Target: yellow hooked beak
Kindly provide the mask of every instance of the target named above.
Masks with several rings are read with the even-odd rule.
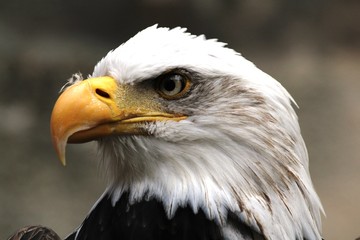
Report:
[[[141,123],[168,120],[179,121],[187,117],[184,116],[172,114],[161,111],[161,106],[145,92],[137,92],[134,86],[126,85],[119,85],[112,77],[101,77],[97,78],[92,78],[78,82],[67,88],[59,97],[55,104],[51,117],[51,133],[54,146],[62,164],[66,165],[65,154],[65,148],[67,143],[81,143],[94,140],[111,135],[147,134]]]

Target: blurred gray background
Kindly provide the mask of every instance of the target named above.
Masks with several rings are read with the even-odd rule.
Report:
[[[217,38],[225,42],[282,83],[294,97],[300,107],[297,111],[305,140],[309,150],[312,178],[323,203],[327,216],[323,218],[323,230],[325,239],[353,239],[360,236],[360,110],[360,1],[342,0],[279,0],[275,1],[259,0],[130,0],[126,1],[106,0],[101,1],[77,0],[0,0],[0,210],[0,239],[4,239],[21,226],[32,224],[42,224],[51,227],[64,237],[79,225],[91,207],[105,188],[104,178],[98,170],[96,143],[67,147],[68,166],[64,168],[59,162],[51,145],[49,130],[49,121],[51,110],[61,87],[73,73],[82,72],[85,76],[91,73],[94,65],[109,51],[145,27],[158,23],[162,26],[174,27],[179,26],[187,27],[194,34],[205,34],[209,38]]]

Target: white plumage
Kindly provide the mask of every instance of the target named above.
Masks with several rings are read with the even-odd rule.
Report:
[[[244,239],[240,230],[227,222],[228,212],[233,213],[244,223],[267,239],[321,239],[321,218],[322,206],[312,184],[308,168],[308,157],[305,145],[301,135],[296,114],[291,105],[294,101],[286,90],[276,81],[238,53],[215,40],[206,40],[204,36],[195,36],[188,33],[182,28],[159,28],[155,25],[142,31],[116,49],[110,52],[96,65],[92,77],[110,76],[120,84],[136,87],[169,71],[175,69],[183,69],[190,73],[193,81],[192,89],[185,97],[175,100],[168,100],[160,98],[153,100],[168,112],[186,115],[187,119],[178,122],[174,121],[145,122],[141,127],[151,136],[132,135],[128,136],[110,136],[99,140],[99,147],[104,156],[104,166],[109,178],[109,186],[105,193],[111,194],[114,206],[124,192],[129,192],[130,203],[135,203],[144,199],[156,198],[163,203],[168,218],[172,218],[179,207],[190,205],[195,213],[201,209],[209,219],[213,219],[219,226],[225,239]]]
[[[219,224],[226,225],[226,215],[228,210],[236,212],[242,220],[260,230],[270,239],[320,239],[320,217],[321,205],[312,185],[308,169],[308,156],[300,131],[296,115],[291,105],[292,99],[286,90],[275,80],[263,72],[239,54],[214,40],[205,40],[204,36],[197,37],[187,33],[181,28],[170,29],[153,26],[144,30],[110,53],[96,65],[93,76],[110,75],[122,83],[135,84],[143,80],[153,78],[169,69],[182,68],[196,72],[203,87],[202,94],[191,99],[168,104],[169,109],[175,111],[194,112],[189,118],[180,122],[164,122],[148,124],[147,128],[155,137],[124,137],[113,140],[116,144],[100,144],[107,155],[108,167],[114,176],[109,190],[114,191],[114,202],[124,189],[130,190],[133,201],[140,199],[147,194],[162,200],[170,218],[177,208],[189,202],[194,210],[203,209],[210,219],[215,219]],[[133,166],[126,169],[126,174],[113,161],[131,162]],[[197,95],[196,90],[191,94]]]

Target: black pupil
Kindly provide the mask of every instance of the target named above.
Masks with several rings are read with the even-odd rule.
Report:
[[[168,80],[164,82],[164,88],[166,91],[170,91],[169,92],[174,90],[175,86],[175,81],[177,81],[171,78],[168,79]]]
[[[178,81],[179,82],[181,83],[181,89],[179,89],[180,92],[183,88],[182,77],[181,75],[172,75],[165,79],[165,81],[163,83],[163,87],[166,91],[170,92],[174,90],[175,90]]]

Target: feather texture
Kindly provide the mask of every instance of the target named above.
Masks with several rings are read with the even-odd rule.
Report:
[[[20,229],[9,238],[8,240],[60,240],[60,237],[51,229],[46,227],[40,226],[29,226]]]
[[[141,83],[149,81],[173,69],[184,69],[192,76],[192,88],[189,94],[181,99],[169,101],[161,98],[157,100],[168,112],[178,113],[190,116],[185,120],[178,122],[157,122],[144,124],[143,128],[152,136],[113,136],[101,139],[99,143],[100,151],[103,155],[105,169],[109,178],[109,187],[104,194],[112,199],[112,206],[116,207],[126,194],[129,204],[139,204],[146,199],[154,199],[162,204],[168,219],[174,219],[182,208],[191,209],[194,214],[203,214],[209,220],[214,220],[223,236],[228,239],[237,239],[241,228],[228,219],[235,219],[267,239],[321,239],[321,218],[322,206],[312,184],[308,168],[308,155],[300,130],[296,114],[292,106],[293,100],[289,93],[276,81],[238,53],[215,40],[206,40],[204,36],[195,36],[188,33],[182,28],[159,28],[155,25],[144,30],[108,54],[95,67],[92,77],[111,76],[121,84],[144,87]],[[90,220],[94,213],[89,214]]]

